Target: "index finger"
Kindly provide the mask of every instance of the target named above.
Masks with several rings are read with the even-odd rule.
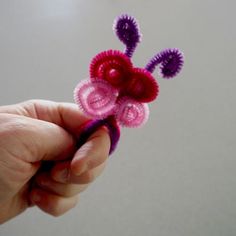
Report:
[[[0,113],[7,113],[26,116],[32,118],[41,120],[53,123],[67,130],[78,137],[80,129],[80,126],[89,120],[86,116],[82,114],[77,105],[72,103],[59,103],[51,101],[43,100],[28,100],[30,101],[23,102],[18,104],[0,107]]]

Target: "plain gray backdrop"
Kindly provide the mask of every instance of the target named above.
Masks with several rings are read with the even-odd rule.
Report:
[[[231,236],[236,236],[236,149],[235,145],[236,131],[236,92],[236,45],[235,14],[236,4],[235,0],[145,0],[92,0],[0,0],[0,105],[12,104],[29,99],[38,98],[59,101],[73,102],[73,89],[78,82],[88,76],[88,65],[93,56],[100,51],[112,48],[122,50],[123,46],[113,34],[112,25],[114,18],[121,13],[130,13],[138,19],[143,36],[142,42],[136,50],[133,60],[136,66],[143,67],[155,53],[167,47],[178,47],[184,52],[186,61],[183,72],[175,79],[169,81],[160,79],[160,97],[150,105],[150,120],[142,129],[123,129],[120,143],[116,152],[109,160],[104,174],[85,192],[81,196],[78,206],[67,214],[59,218],[54,218],[34,208],[1,226],[0,236],[36,236],[63,235],[96,236]]]

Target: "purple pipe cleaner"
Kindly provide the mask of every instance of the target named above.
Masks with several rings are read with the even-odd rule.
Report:
[[[178,50],[179,49],[173,48],[175,49],[166,49],[155,55],[146,66],[145,69],[152,73],[154,72],[156,66],[159,65],[160,65],[160,74],[162,78],[166,78],[167,79],[175,77],[181,70],[183,66],[184,60],[183,53]]]
[[[116,122],[115,118],[111,116],[103,120],[93,120],[83,125],[79,139],[77,143],[77,148],[80,148],[87,140],[90,136],[100,128],[103,126],[107,127],[109,134],[111,143],[109,153],[110,156],[114,151],[115,150],[120,138],[120,129]],[[43,161],[41,168],[40,166],[40,171],[47,172],[51,170],[54,166],[55,165],[55,161]]]
[[[126,45],[125,54],[129,57],[131,58],[137,45],[141,40],[141,33],[140,35],[138,24],[136,20],[131,16],[124,14],[116,18],[115,23],[114,21],[113,29],[120,40],[122,42]]]
[[[111,144],[109,154],[113,154],[111,153],[115,150],[119,140],[120,136],[120,131],[119,126],[118,126],[114,117],[111,116],[107,118],[102,120],[93,120],[87,123],[83,126],[81,134],[79,140],[77,144],[78,148],[82,146],[90,136],[100,128],[103,126],[107,127],[109,134],[111,142]]]

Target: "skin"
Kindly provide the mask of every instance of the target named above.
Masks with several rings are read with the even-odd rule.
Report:
[[[102,128],[93,134],[82,147],[76,149],[76,140],[79,137],[81,125],[88,120],[78,109],[75,104],[61,103],[39,100],[33,100],[14,105],[0,107],[0,224],[18,215],[31,206],[36,206],[45,212],[54,216],[60,216],[72,208],[77,204],[79,194],[87,188],[89,184],[95,180],[100,175],[104,168],[108,156],[110,145],[110,139],[106,129]],[[42,170],[42,166],[49,161],[53,161],[53,167],[47,171]]]

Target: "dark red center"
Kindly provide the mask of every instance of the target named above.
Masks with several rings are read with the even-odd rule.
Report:
[[[123,76],[120,70],[113,68],[112,68],[108,70],[106,74],[106,80],[111,83],[111,84],[115,86],[119,86],[122,82],[122,76]]]

